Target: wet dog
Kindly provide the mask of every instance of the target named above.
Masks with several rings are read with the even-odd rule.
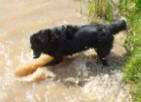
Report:
[[[32,35],[31,35],[30,39],[31,49],[33,50],[34,58],[38,58],[43,53],[48,54],[53,57],[54,57],[54,60],[46,64],[50,66],[58,64],[62,61],[62,57],[86,50],[90,48],[94,48],[98,55],[100,60],[101,61],[103,65],[107,65],[107,61],[106,61],[105,57],[109,54],[112,47],[114,38],[113,35],[114,35],[123,30],[127,30],[125,29],[127,28],[126,21],[123,20],[117,21],[112,24],[98,24],[80,25],[70,25],[55,27],[51,29],[48,29],[42,30]]]

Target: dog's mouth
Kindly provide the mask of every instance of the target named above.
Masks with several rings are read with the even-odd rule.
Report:
[[[41,52],[39,52],[33,51],[33,58],[39,58],[41,54]]]

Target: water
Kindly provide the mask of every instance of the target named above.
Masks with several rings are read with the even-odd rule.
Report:
[[[32,52],[30,48],[29,39],[30,35],[39,30],[59,25],[66,24],[88,24],[87,17],[87,3],[85,3],[80,0],[19,0],[0,0],[0,62],[0,83],[0,102],[130,102],[129,86],[121,82],[122,76],[120,63],[123,61],[121,56],[125,54],[125,50],[122,45],[125,39],[125,35],[122,33],[116,37],[115,46],[113,50],[113,54],[109,55],[109,60],[110,67],[102,69],[100,64],[94,63],[97,61],[89,55],[93,55],[93,51],[89,51],[65,60],[64,62],[50,69],[45,68],[45,70],[48,70],[52,72],[56,75],[56,78],[46,78],[45,80],[32,82],[22,82],[17,80],[18,77],[14,75],[14,72],[18,66],[32,59]],[[82,9],[82,16],[80,13],[80,9]]]

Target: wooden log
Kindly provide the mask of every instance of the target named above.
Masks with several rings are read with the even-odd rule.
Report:
[[[35,59],[29,63],[27,63],[18,67],[15,72],[16,75],[19,76],[24,76],[29,74],[33,72],[38,68],[53,60],[53,57],[52,57],[48,55],[44,56],[42,56],[38,59]]]

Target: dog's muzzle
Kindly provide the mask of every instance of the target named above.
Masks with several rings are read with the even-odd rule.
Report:
[[[41,54],[42,53],[33,51],[33,58],[39,58]]]

